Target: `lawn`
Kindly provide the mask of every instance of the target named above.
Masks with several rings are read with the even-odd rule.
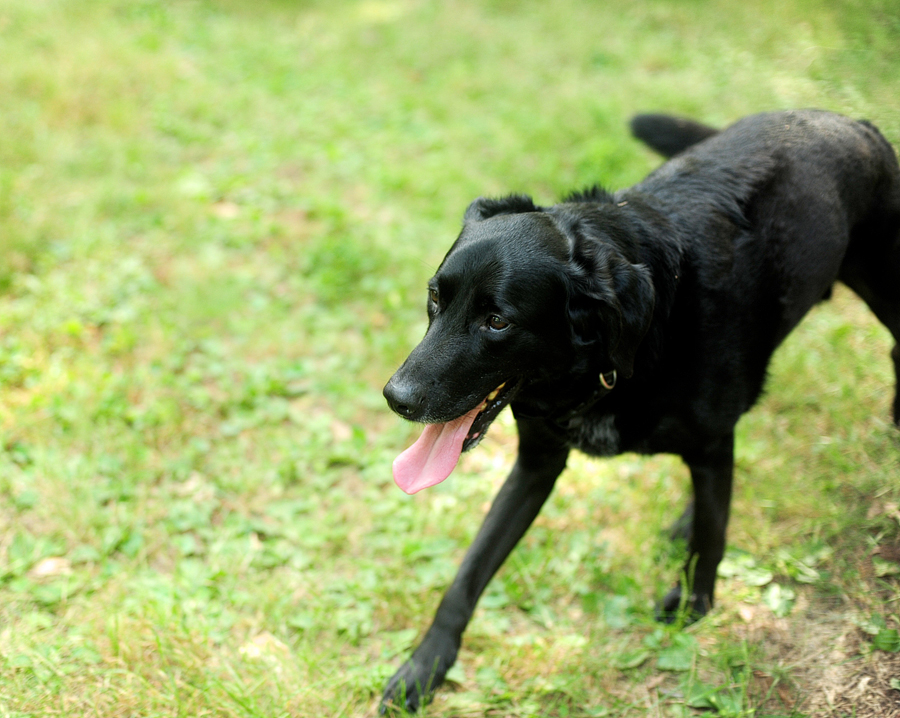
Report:
[[[627,135],[627,121],[635,111],[666,110],[720,126],[756,110],[816,106],[870,119],[900,147],[900,9],[895,0],[633,0],[629,2],[367,0],[330,3],[313,0],[0,0],[0,656],[0,718],[32,716],[374,716],[382,687],[421,635],[516,452],[513,420],[505,413],[448,482],[409,498],[392,483],[390,463],[416,432],[387,411],[380,388],[425,330],[425,284],[458,231],[463,210],[474,197],[521,190],[546,203],[595,181],[614,189],[637,181],[661,161]],[[793,716],[900,717],[900,435],[888,420],[894,382],[888,334],[850,291],[838,286],[833,300],[817,307],[776,354],[766,396],[739,424],[733,520],[715,611],[691,627],[663,627],[653,621],[653,605],[677,572],[682,555],[663,535],[687,499],[688,473],[675,457],[573,458],[541,517],[487,589],[450,679],[424,713],[430,716]]]

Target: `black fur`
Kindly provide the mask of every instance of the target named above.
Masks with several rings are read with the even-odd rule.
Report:
[[[633,135],[665,157],[670,158],[687,148],[715,134],[717,130],[685,118],[677,118],[662,114],[641,114],[632,118],[630,125]]]
[[[446,422],[470,411],[503,381],[517,384],[511,403],[520,436],[518,458],[419,647],[388,684],[382,707],[401,701],[412,710],[438,686],[455,659],[461,637],[483,588],[539,512],[572,448],[603,457],[626,451],[678,453],[690,468],[695,498],[684,516],[693,584],[684,599],[695,617],[712,607],[716,568],[724,552],[732,481],[734,426],[761,394],[770,355],[809,309],[840,279],[857,292],[896,338],[900,340],[900,171],[894,151],[872,125],[817,110],[753,115],[720,132],[688,121],[656,115],[634,118],[633,132],[663,153],[676,156],[635,187],[612,194],[598,188],[571,195],[562,204],[540,209],[527,197],[475,201],[467,211],[463,230],[431,282],[438,303],[430,302],[427,335],[385,387],[387,402],[400,414],[415,421]],[[683,598],[679,584],[661,602],[661,617],[671,619]],[[502,332],[491,328],[492,315],[510,323]],[[900,420],[900,399],[894,398],[894,422]],[[891,353],[900,374],[900,347]]]

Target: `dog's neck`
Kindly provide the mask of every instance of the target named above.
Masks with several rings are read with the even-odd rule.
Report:
[[[585,414],[602,398],[609,394],[615,387],[617,380],[617,373],[615,369],[606,372],[599,372],[596,387],[586,399],[574,407],[566,410],[557,416],[551,417],[554,422],[565,429],[573,428],[581,423]]]

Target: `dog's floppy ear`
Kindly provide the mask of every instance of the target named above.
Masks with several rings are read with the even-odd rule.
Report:
[[[581,345],[598,344],[604,353],[602,371],[615,368],[624,378],[633,375],[635,356],[641,341],[649,328],[655,303],[655,292],[649,269],[644,265],[631,263],[616,250],[606,245],[593,248],[592,256],[573,259],[573,270],[570,274],[568,310],[575,341]]]
[[[464,222],[484,220],[496,215],[505,214],[513,214],[539,211],[540,208],[535,206],[531,197],[524,195],[513,194],[506,197],[497,199],[481,197],[473,201],[466,210],[464,217]]]

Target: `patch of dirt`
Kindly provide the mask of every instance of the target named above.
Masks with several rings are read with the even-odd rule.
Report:
[[[760,675],[757,694],[770,695],[763,708],[797,710],[804,715],[827,718],[900,718],[900,691],[892,687],[891,682],[900,680],[900,654],[871,650],[871,639],[847,619],[846,613],[818,614],[807,613],[788,622],[783,619],[765,627],[769,655],[787,669],[790,679],[786,682],[771,682]]]
[[[882,651],[874,651],[865,655],[858,654],[823,667],[821,674],[810,685],[810,697],[802,708],[812,716],[853,716],[857,718],[900,718],[900,690],[891,686],[891,681],[900,681],[900,653],[890,653]],[[860,634],[857,638],[861,648],[863,639]]]

